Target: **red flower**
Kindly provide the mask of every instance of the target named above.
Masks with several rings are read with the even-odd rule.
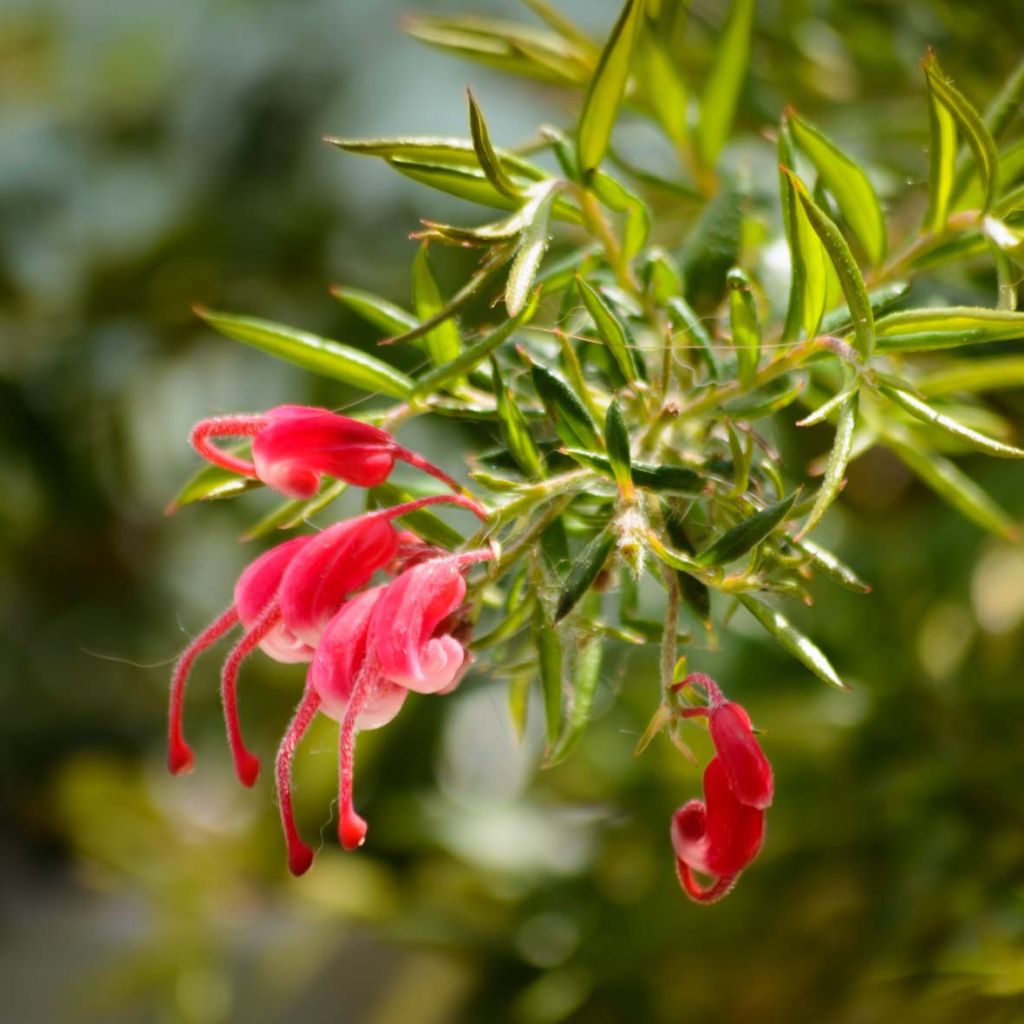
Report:
[[[323,632],[308,673],[306,691],[278,752],[275,774],[291,872],[301,874],[311,865],[312,851],[299,838],[293,817],[290,789],[291,767],[297,745],[318,710],[339,722],[339,838],[345,849],[356,849],[365,839],[367,824],[353,807],[354,750],[357,731],[384,726],[398,713],[410,688],[425,693],[451,692],[466,661],[465,649],[446,626],[465,595],[464,567],[492,557],[488,549],[424,560],[403,572],[392,583],[365,592],[345,603]]]
[[[730,891],[740,873],[758,853],[764,836],[764,809],[772,803],[774,786],[771,766],[753,733],[749,717],[742,705],[726,700],[716,683],[706,675],[693,673],[673,688],[677,694],[688,685],[703,688],[709,701],[706,706],[680,708],[681,717],[707,717],[716,754],[704,773],[705,802],[691,801],[675,812],[672,824],[672,839],[677,858],[677,869],[684,891],[694,900],[707,903],[721,898]],[[702,887],[694,877],[694,870],[710,876],[714,879],[708,887]]]
[[[258,646],[274,659],[283,662],[310,661],[323,628],[351,594],[367,583],[376,571],[390,564],[400,549],[400,535],[390,521],[426,506],[441,503],[460,505],[483,518],[484,512],[475,502],[457,495],[438,495],[369,513],[335,525],[314,536],[298,537],[276,546],[256,560],[242,573],[236,585],[234,604],[186,648],[175,666],[171,688],[168,764],[175,775],[192,767],[193,755],[182,735],[183,696],[187,679],[196,656],[240,622],[247,632],[229,653],[222,670],[221,690],[229,741],[237,776],[244,785],[251,786],[259,774],[259,760],[244,747],[237,710],[237,676],[243,660]]]
[[[285,404],[261,414],[215,417],[201,421],[192,430],[191,441],[197,452],[209,461],[230,471],[257,479],[292,499],[309,499],[317,493],[322,475],[328,475],[355,485],[369,487],[381,484],[388,478],[397,459],[406,462],[441,480],[454,491],[462,491],[461,486],[442,470],[426,461],[423,457],[400,446],[391,434],[372,425],[318,408]],[[213,437],[252,437],[252,462],[231,454],[211,443]]]
[[[672,818],[671,837],[677,860],[677,872],[684,891],[695,901],[709,904],[723,897],[732,889],[741,871],[758,855],[764,836],[764,810],[742,803],[736,796],[721,758],[715,756],[708,765],[704,775],[704,803],[694,800],[677,810]],[[694,876],[695,871],[713,877],[710,886],[703,887]]]

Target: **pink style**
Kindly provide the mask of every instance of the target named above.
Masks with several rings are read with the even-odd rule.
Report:
[[[354,850],[365,841],[367,822],[354,810],[353,795],[355,740],[358,731],[378,728],[395,718],[410,691],[428,694],[446,694],[455,688],[467,663],[467,650],[455,634],[461,624],[457,614],[466,592],[464,569],[493,557],[490,549],[436,557],[416,564],[400,573],[391,583],[365,591],[345,603],[325,627],[309,669],[304,696],[281,744],[276,761],[276,782],[290,870],[298,876],[312,865],[313,851],[301,840],[294,821],[291,794],[291,771],[296,748],[318,711],[339,722],[339,840],[345,849]]]
[[[208,461],[229,471],[258,480],[288,497],[299,500],[311,499],[318,491],[322,476],[327,475],[357,486],[370,487],[383,483],[392,471],[396,461],[403,461],[420,469],[439,480],[455,492],[464,493],[463,489],[452,477],[417,454],[399,445],[392,435],[378,427],[319,408],[284,404],[261,414],[244,414],[215,417],[201,421],[192,429],[191,442],[196,451]],[[211,442],[218,437],[252,437],[252,461],[227,452]]]

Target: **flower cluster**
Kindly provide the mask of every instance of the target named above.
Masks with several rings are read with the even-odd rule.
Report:
[[[415,533],[395,528],[394,520],[429,505],[451,503],[486,519],[485,509],[463,494],[442,494],[371,512],[338,523],[314,535],[299,536],[274,546],[250,564],[236,581],[233,604],[191,642],[175,664],[171,684],[168,761],[172,774],[190,769],[194,755],[183,737],[182,714],[186,682],[196,656],[239,624],[245,631],[224,662],[220,690],[236,776],[246,787],[255,784],[260,762],[244,745],[237,710],[237,680],[242,661],[257,648],[281,663],[309,663],[304,693],[278,751],[275,776],[290,868],[296,875],[307,871],[313,851],[300,839],[292,814],[291,769],[296,747],[318,711],[340,723],[340,787],[339,838],[347,850],[362,844],[368,827],[354,809],[352,792],[355,737],[359,730],[378,728],[395,717],[409,692],[446,693],[455,688],[468,659],[461,637],[466,625],[460,611],[466,591],[464,570],[492,557],[489,548],[453,554],[425,543]],[[401,447],[384,430],[320,409],[284,405],[261,415],[226,417],[203,421],[192,432],[193,445],[210,462],[256,478],[287,496],[310,498],[325,474],[365,487],[384,482],[397,459],[415,465],[458,490],[456,482],[420,456]],[[209,442],[215,436],[252,436],[252,463],[228,453]],[[390,581],[364,590],[378,571],[388,574]]]
[[[676,686],[676,693],[688,686],[703,688],[708,702],[705,706],[683,708],[678,712],[683,718],[706,717],[715,752],[703,775],[704,801],[692,800],[677,810],[672,818],[671,836],[679,879],[685,893],[696,902],[711,903],[723,898],[736,883],[740,874],[758,854],[765,836],[765,809],[772,803],[774,786],[771,766],[753,733],[749,717],[742,706],[726,699],[715,682],[704,674],[692,674]],[[704,887],[693,872],[709,876],[712,881]]]

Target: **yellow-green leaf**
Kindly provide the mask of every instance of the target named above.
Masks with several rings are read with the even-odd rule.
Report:
[[[428,246],[425,242],[420,245],[413,262],[412,273],[414,307],[420,323],[431,320],[447,307],[441,295],[429,259]],[[461,350],[461,339],[454,319],[447,318],[428,331],[425,336],[428,351],[435,366],[442,367],[455,358]]]
[[[598,167],[607,149],[613,127],[626,85],[635,41],[643,12],[643,0],[627,0],[605,45],[585,98],[577,133],[578,162],[582,173],[586,174]]]
[[[816,168],[825,186],[834,197],[849,227],[860,243],[872,264],[880,264],[886,253],[886,228],[880,202],[865,172],[814,126],[791,111],[788,116],[789,124],[796,143]]]
[[[216,330],[226,336],[250,345],[278,358],[315,373],[338,380],[371,393],[378,392],[401,399],[409,398],[413,388],[412,380],[390,365],[357,349],[311,333],[260,319],[197,308],[196,313]]]

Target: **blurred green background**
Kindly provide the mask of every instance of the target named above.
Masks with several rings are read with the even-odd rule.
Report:
[[[392,726],[361,740],[357,798],[372,827],[366,849],[343,856],[327,816],[337,771],[332,728],[321,722],[304,745],[297,770],[299,826],[325,838],[314,870],[300,881],[288,877],[269,779],[247,793],[234,785],[221,732],[214,654],[202,660],[191,685],[186,725],[198,749],[198,770],[177,781],[164,773],[165,687],[175,652],[228,601],[234,576],[252,553],[236,542],[264,497],[160,513],[195,461],[184,442],[190,423],[210,413],[303,401],[345,406],[354,396],[210,334],[189,312],[196,301],[289,322],[361,344],[373,337],[326,294],[337,280],[405,301],[415,222],[459,205],[321,143],[322,134],[465,133],[465,85],[474,86],[500,144],[526,140],[540,121],[570,123],[578,97],[459,63],[403,37],[394,0],[0,0],[0,988],[3,1020],[270,1024],[295,1020],[368,1024],[810,1021],[1024,1021],[1024,649],[1024,549],[988,540],[918,487],[892,459],[871,453],[854,467],[845,498],[821,532],[876,589],[865,599],[819,584],[815,608],[795,610],[855,689],[832,693],[739,620],[714,651],[699,642],[690,659],[750,707],[779,776],[766,849],[728,901],[709,909],[688,904],[677,890],[667,832],[671,810],[699,792],[699,772],[661,738],[638,760],[631,751],[657,699],[655,654],[621,653],[606,666],[596,720],[576,756],[554,771],[534,774],[542,737],[514,746],[502,686],[477,671],[446,701],[413,698]],[[740,117],[748,149],[789,100],[899,182],[923,178],[927,124],[919,61],[929,43],[967,94],[983,105],[1020,57],[1020,2],[763,0]],[[243,678],[244,727],[266,762],[297,695],[302,670],[254,658]],[[1024,515],[1021,469],[979,459],[966,467],[1018,516]],[[458,458],[462,441],[454,428],[427,426],[402,436],[439,460]],[[693,3],[695,60],[708,50],[723,12],[714,0]],[[615,18],[612,0],[560,5],[599,35]],[[798,468],[817,450],[783,432],[779,442]],[[462,6],[529,20],[511,0]],[[956,297],[991,302],[967,276],[949,285]],[[1020,421],[1021,397],[1009,394],[1001,410]],[[447,0],[422,0],[428,12],[455,11]]]

